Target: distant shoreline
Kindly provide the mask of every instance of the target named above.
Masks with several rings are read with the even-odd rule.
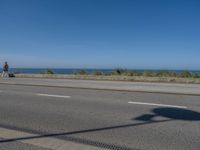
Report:
[[[48,69],[52,70],[55,74],[73,74],[81,70],[84,70],[90,74],[92,74],[94,72],[98,72],[109,73],[117,69],[97,69],[93,68],[89,69],[73,68],[10,68],[10,72],[17,74],[41,74],[43,72]],[[124,69],[122,70],[126,70],[135,71],[140,73],[149,72],[161,72],[166,71],[171,72],[180,73],[186,70],[176,70],[158,69]],[[195,73],[200,74],[200,70],[187,70],[188,71],[192,73]],[[0,69],[1,72],[3,70],[1,69]]]
[[[15,74],[16,77],[25,77],[30,78],[28,77],[39,78],[61,78],[78,79],[99,80],[105,80],[126,81],[136,81],[155,82],[165,82],[186,83],[199,83],[200,77],[200,71],[194,71],[172,70],[141,70],[119,69],[45,69],[39,68],[41,69],[32,69],[12,68],[8,71],[12,74]]]

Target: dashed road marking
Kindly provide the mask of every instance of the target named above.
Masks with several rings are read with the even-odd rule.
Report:
[[[71,98],[71,96],[60,95],[56,95],[46,94],[38,93],[35,95],[40,96],[52,97],[61,98]]]
[[[143,105],[157,106],[163,107],[167,107],[178,108],[182,108],[186,109],[188,107],[184,106],[172,105],[161,104],[151,103],[135,102],[130,102],[132,101],[128,102],[130,104]]]

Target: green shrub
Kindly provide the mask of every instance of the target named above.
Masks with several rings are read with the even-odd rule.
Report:
[[[122,75],[123,71],[124,72],[126,71],[123,69],[116,69],[112,71],[111,74],[112,75]]]
[[[177,74],[174,72],[164,71],[160,71],[156,73],[155,76],[158,77],[177,77]]]
[[[55,74],[53,70],[49,69],[46,69],[45,71],[40,74]]]
[[[200,74],[194,73],[196,74],[192,74],[192,77],[195,78],[200,78]]]
[[[143,76],[148,77],[153,77],[153,73],[148,71],[145,71],[143,74]]]
[[[181,73],[180,72],[179,77],[186,78],[191,78],[192,77],[192,73],[189,72],[189,71],[185,71]]]
[[[107,76],[113,75],[122,76],[136,76],[153,77],[173,77],[190,78],[200,78],[200,74],[194,73],[188,72],[190,71],[186,71],[179,73],[178,73],[171,71],[160,71],[156,72],[150,71],[145,71],[142,73],[133,70],[123,69],[115,69],[110,72],[104,72],[96,70],[91,73],[89,73],[98,76],[104,75]],[[88,75],[90,74],[85,70],[84,69],[74,72],[74,74],[79,75]],[[46,74],[53,74],[55,73],[51,70],[49,69],[44,72]]]
[[[74,73],[74,74],[79,75],[88,75],[88,72],[87,71],[82,69],[83,70],[80,70]]]
[[[127,76],[134,76],[134,72],[130,71],[125,71],[127,72],[123,72],[122,75]]]
[[[123,75],[128,76],[140,76],[142,74],[136,71],[127,70],[127,71],[123,73]]]
[[[170,75],[170,77],[177,77],[178,76],[176,72],[171,72]]]
[[[112,71],[111,74],[112,75],[118,75],[131,76],[138,76],[142,74],[136,71],[129,70],[125,69],[116,69]]]

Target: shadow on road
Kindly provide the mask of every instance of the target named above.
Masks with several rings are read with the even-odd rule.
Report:
[[[104,143],[102,142],[94,141],[80,138],[70,137],[77,134],[85,133],[98,132],[109,130],[111,130],[125,128],[138,126],[151,124],[160,123],[177,120],[192,121],[200,121],[200,113],[191,110],[176,108],[156,108],[151,110],[150,114],[145,114],[140,116],[133,119],[132,120],[142,121],[143,122],[128,124],[120,125],[104,127],[102,128],[96,128],[84,130],[74,131],[70,132],[54,133],[40,133],[36,131],[22,128],[14,127],[6,125],[0,125],[0,127],[9,129],[13,129],[19,131],[27,132],[31,133],[36,134],[38,134],[34,136],[24,137],[9,139],[0,140],[0,143],[11,142],[18,141],[35,139],[51,137],[73,142],[83,144],[109,149],[120,149],[133,150],[133,148],[130,148],[122,146]],[[153,119],[158,116],[163,117],[164,117],[163,120],[162,120],[157,121]]]
[[[154,118],[158,116],[167,118],[171,120],[175,120],[192,121],[199,121],[200,119],[200,113],[198,112],[196,112],[191,110],[176,108],[163,107],[165,108],[156,108],[151,111],[151,114],[145,114],[136,118],[132,119],[135,120],[137,120],[149,122],[152,122]]]

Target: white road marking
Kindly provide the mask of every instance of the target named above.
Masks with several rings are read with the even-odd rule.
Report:
[[[171,105],[162,104],[150,103],[136,102],[127,102],[130,104],[144,105],[157,106],[166,107],[179,108],[186,108],[184,109],[188,108],[185,106]]]
[[[38,93],[35,95],[42,96],[50,97],[63,98],[71,98],[71,96],[58,95],[54,95],[46,94]]]

